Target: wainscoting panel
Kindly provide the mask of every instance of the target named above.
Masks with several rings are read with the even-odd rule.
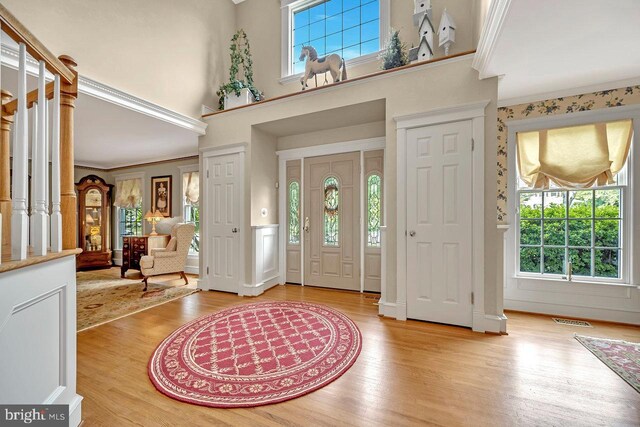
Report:
[[[262,293],[266,290],[277,284],[279,279],[279,227],[277,223],[273,225],[252,226],[252,244],[253,248],[252,265],[252,279],[250,284],[245,284],[242,290],[242,295],[249,296],[254,296]]]

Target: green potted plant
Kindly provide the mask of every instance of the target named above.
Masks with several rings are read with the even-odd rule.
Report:
[[[252,61],[249,42],[245,30],[241,29],[236,32],[231,40],[230,51],[231,61],[229,82],[220,86],[216,93],[219,98],[219,110],[228,109],[258,101],[263,100],[263,95],[254,85],[253,78]],[[240,66],[242,66],[244,79],[237,78],[240,71]]]
[[[380,56],[382,60],[382,69],[386,70],[395,68],[409,64],[408,63],[408,58],[405,44],[401,42],[399,35],[399,31],[392,31],[389,41]]]

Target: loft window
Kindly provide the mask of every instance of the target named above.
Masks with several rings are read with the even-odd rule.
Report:
[[[288,45],[283,47],[283,52],[289,52],[286,67],[283,71],[283,75],[297,74],[304,71],[305,62],[299,60],[302,47],[309,45],[315,48],[319,57],[335,53],[348,60],[379,53],[381,46],[381,30],[386,24],[389,4],[389,0],[338,0],[308,1],[302,0],[294,1],[282,0],[284,7],[283,25],[288,25]]]
[[[632,139],[632,120],[624,120],[521,133],[517,134],[518,187],[517,192],[517,237],[519,274],[553,276],[622,279],[622,263],[629,259],[628,244],[623,237],[630,220],[623,213],[627,191],[626,163]]]

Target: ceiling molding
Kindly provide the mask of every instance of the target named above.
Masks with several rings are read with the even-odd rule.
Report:
[[[197,154],[189,156],[174,158],[157,160],[141,163],[129,164],[106,168],[104,167],[88,164],[77,163],[73,166],[80,168],[105,172],[111,172],[126,169],[144,167],[161,164],[178,162],[190,160],[197,161],[200,157]]]
[[[479,72],[480,79],[494,76],[487,73],[487,67],[496,45],[501,32],[511,4],[511,0],[493,0],[490,5],[478,44],[472,67]]]
[[[204,135],[206,132],[207,124],[197,119],[181,114],[127,93],[79,74],[78,87],[79,92],[154,118],[197,133],[199,135]],[[18,66],[18,51],[14,48],[3,44],[1,48],[2,64],[10,68],[17,70]],[[27,72],[36,77],[38,73],[38,62],[29,56],[27,59]],[[49,72],[47,77],[50,81],[53,77]]]
[[[233,3],[237,5],[238,4],[242,3],[244,0],[232,0]]]
[[[607,82],[586,86],[565,89],[557,91],[548,92],[528,95],[520,97],[516,97],[503,99],[499,99],[497,103],[497,107],[507,107],[527,103],[536,102],[579,95],[608,90],[640,85],[640,76],[634,78]]]

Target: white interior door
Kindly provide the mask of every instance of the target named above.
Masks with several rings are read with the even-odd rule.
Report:
[[[304,284],[309,285],[360,291],[360,229],[359,225],[360,175],[360,152],[349,153],[306,158],[304,162],[304,215],[303,228],[305,233],[304,242]]]
[[[472,175],[472,125],[470,120],[407,130],[407,317],[422,320],[465,326],[471,326],[472,322]]]
[[[211,289],[237,293],[240,285],[240,272],[238,260],[240,259],[240,241],[241,237],[240,228],[241,217],[240,206],[240,199],[243,193],[241,187],[241,168],[240,153],[206,158],[207,182],[207,223],[209,255],[210,281]]]

